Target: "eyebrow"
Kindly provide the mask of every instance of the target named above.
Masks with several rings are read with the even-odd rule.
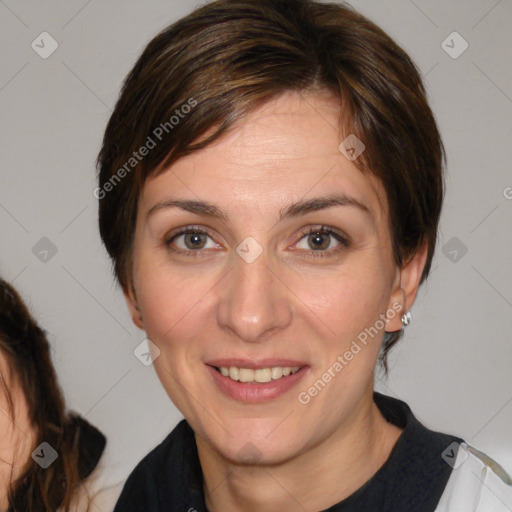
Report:
[[[319,197],[295,202],[280,210],[279,221],[289,218],[294,218],[299,216],[337,206],[348,206],[356,208],[372,217],[370,209],[365,204],[350,196],[343,194],[336,194],[323,197]],[[214,204],[204,201],[180,199],[168,199],[157,203],[151,207],[147,214],[147,218],[159,210],[176,207],[196,214],[216,218],[227,221],[229,216],[226,211]]]

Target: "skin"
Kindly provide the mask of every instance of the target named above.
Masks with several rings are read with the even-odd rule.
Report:
[[[0,351],[0,372],[2,380],[0,384],[0,510],[6,510],[8,506],[8,501],[7,497],[9,485],[23,473],[25,466],[30,459],[30,455],[33,448],[35,437],[35,432],[30,422],[28,408],[24,394],[21,388],[12,378],[9,371],[9,364],[5,356]],[[10,393],[14,408],[14,417],[10,410],[7,391]]]
[[[140,196],[133,252],[132,291],[124,292],[133,320],[161,351],[153,365],[167,393],[194,430],[201,463],[208,510],[316,511],[334,505],[362,486],[385,462],[402,430],[386,421],[372,400],[375,367],[384,332],[401,329],[400,316],[413,305],[426,255],[425,246],[403,268],[396,267],[392,251],[386,195],[381,183],[368,173],[363,173],[337,150],[343,138],[338,130],[339,105],[328,93],[287,93],[259,108],[215,144],[181,159],[158,176],[148,179]],[[307,363],[307,372],[292,390],[264,404],[245,404],[223,395],[215,385],[204,361],[223,357],[258,358],[292,358]],[[365,328],[371,326],[395,305],[397,313],[306,406],[296,398],[326,372]],[[341,192],[367,206],[368,212],[350,205],[332,207],[279,221],[279,212],[293,202],[325,196]],[[173,207],[161,208],[148,215],[155,204],[172,198],[208,201],[225,210],[227,217],[224,221]],[[320,251],[302,230],[324,225],[350,238],[348,247],[326,234]],[[253,263],[247,263],[235,250],[247,236],[253,237],[264,251]],[[179,236],[166,246],[171,234],[190,225],[206,231],[200,249],[194,249],[189,236]],[[253,464],[245,463],[248,442],[256,456]],[[201,252],[199,256],[175,253],[170,249]]]

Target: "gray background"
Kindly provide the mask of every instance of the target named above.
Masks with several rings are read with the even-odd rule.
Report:
[[[21,291],[38,319],[50,333],[54,359],[69,405],[102,429],[109,438],[108,478],[114,482],[125,477],[137,461],[169,432],[180,416],[163,391],[151,367],[143,366],[132,352],[145,336],[132,325],[120,291],[115,284],[97,232],[94,159],[122,81],[146,43],[156,32],[197,5],[197,1],[30,1],[0,0],[1,67],[0,94],[2,157],[0,181],[0,273]],[[403,341],[392,353],[390,377],[376,383],[379,390],[407,401],[419,419],[431,428],[459,435],[503,464],[512,473],[512,176],[510,164],[512,98],[511,53],[512,4],[511,0],[429,1],[395,0],[383,2],[359,0],[351,4],[379,24],[409,52],[425,76],[431,103],[439,122],[448,153],[447,195],[443,213],[439,246],[432,272],[413,309],[413,321]],[[44,60],[30,45],[45,30],[59,43],[56,51]],[[455,60],[441,47],[444,40],[456,30],[470,46]],[[461,49],[461,40],[448,38],[452,53]]]

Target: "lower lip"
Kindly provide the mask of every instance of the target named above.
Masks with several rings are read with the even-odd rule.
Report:
[[[306,374],[309,367],[305,366],[301,368],[294,374],[264,383],[251,382],[249,383],[243,383],[236,381],[224,376],[212,366],[207,365],[215,383],[222,392],[231,398],[240,401],[248,403],[260,403],[270,401],[284,394],[296,385]]]

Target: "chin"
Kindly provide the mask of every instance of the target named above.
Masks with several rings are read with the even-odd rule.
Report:
[[[303,431],[290,430],[290,426],[280,429],[278,425],[284,418],[251,418],[244,421],[239,420],[230,424],[226,423],[226,431],[220,427],[214,433],[209,429],[204,435],[209,440],[209,444],[224,458],[234,464],[242,464],[267,465],[283,463],[297,455],[305,449],[307,443]]]

